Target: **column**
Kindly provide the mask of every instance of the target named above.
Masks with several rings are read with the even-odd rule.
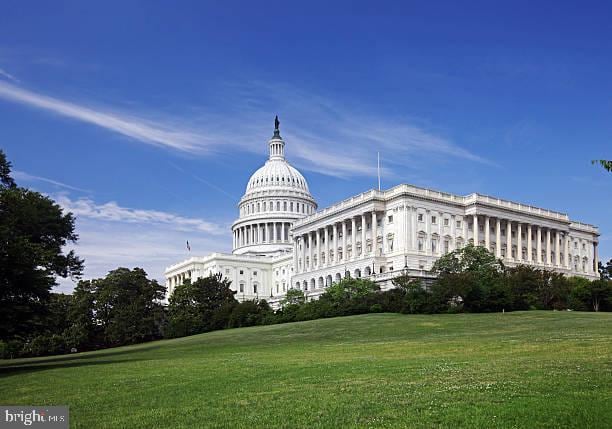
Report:
[[[312,249],[313,251],[312,236],[312,232],[308,232],[308,250],[309,268],[312,269],[313,267],[313,254]]]
[[[320,229],[317,228],[315,232],[316,244],[316,250],[317,268],[318,268],[322,267],[321,258],[321,238]]]
[[[357,256],[356,237],[356,218],[353,216],[351,219],[351,243],[352,251],[351,256],[352,254],[351,260],[355,260]]]
[[[490,252],[490,220],[489,216],[485,216],[485,226],[484,224],[485,232],[485,246],[488,252],[489,250]]]
[[[560,240],[559,231],[555,229],[555,264],[558,268],[559,267],[561,266],[560,253]]]
[[[456,249],[456,220],[454,215],[451,215],[451,237],[450,250],[453,251]]]
[[[294,272],[297,273],[299,272],[298,255],[298,241],[297,237],[293,237],[293,254],[294,268]],[[293,287],[292,286],[291,281],[290,279],[289,288]]]
[[[476,215],[473,215],[473,236],[474,246],[478,246],[479,244],[479,240],[478,221],[478,215],[474,214]]]
[[[417,221],[417,211],[416,207],[412,207],[411,209],[410,207],[411,213],[411,247],[413,251],[415,251],[417,247],[417,225],[416,227]]]
[[[594,248],[593,253],[593,264],[594,272],[597,273],[598,273],[598,261],[599,263],[598,256],[598,243],[594,242],[593,244]]]
[[[501,258],[501,222],[500,218],[496,218],[496,256],[497,258]]]
[[[338,240],[337,242],[338,234],[338,230],[337,223],[333,223],[333,249],[334,257],[333,259],[335,263],[339,262],[337,254],[338,250]]]
[[[365,214],[362,214],[361,219],[362,234],[361,249],[361,257],[363,258],[365,257],[366,247],[366,219]]]
[[[302,272],[306,272],[306,267],[307,247],[307,240],[306,235],[302,234],[301,238],[302,246]]]
[[[527,261],[531,263],[533,261],[532,254],[532,228],[531,224],[528,224],[527,229],[527,235],[528,233],[527,242]]]
[[[511,227],[512,225],[511,220],[507,220],[506,237],[506,242],[507,246],[506,257],[509,260],[513,259],[512,258],[512,242]]]
[[[517,261],[521,261],[523,260],[522,253],[522,224],[518,221],[517,228]]]
[[[570,258],[569,260],[570,246],[569,234],[567,231],[564,235],[565,240],[564,249],[565,247],[564,253],[565,267],[569,269],[570,267]]]
[[[372,255],[375,256],[377,255],[377,215],[375,210],[373,210],[372,213]]]
[[[537,233],[536,237],[537,241],[536,246],[536,259],[538,264],[542,264],[542,250],[541,246],[542,238],[542,230],[541,226],[537,226]]]
[[[262,242],[260,232],[260,225],[258,224],[255,225],[256,231],[256,241],[259,245]]]
[[[546,228],[546,264],[550,265],[552,264],[551,255],[551,232],[550,228]]]
[[[272,225],[272,242],[275,243],[277,239],[276,222],[273,222]]]
[[[329,241],[329,235],[328,226],[326,225],[324,229],[325,250],[325,263],[328,267],[330,265],[329,250],[330,250]]]
[[[348,260],[347,257],[347,229],[346,220],[343,219],[342,222],[342,249],[343,247],[342,261],[346,262]]]

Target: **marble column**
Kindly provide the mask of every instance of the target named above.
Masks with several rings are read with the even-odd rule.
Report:
[[[564,235],[565,241],[564,248],[565,248],[564,252],[565,266],[566,268],[570,268],[570,258],[569,260],[570,246],[569,234],[567,231]]]
[[[338,261],[339,263],[338,256],[338,239],[337,241],[338,235],[338,230],[337,223],[333,223],[333,252],[334,256],[333,261],[337,263]]]
[[[313,249],[312,236],[312,232],[308,232],[308,256],[309,262],[308,266],[311,270],[314,266],[313,261]]]
[[[351,260],[355,260],[357,257],[356,235],[356,218],[353,216],[351,219],[351,253]]]
[[[362,214],[361,217],[362,238],[361,245],[361,257],[363,258],[365,257],[366,249],[366,218],[365,214]]]
[[[330,250],[329,241],[329,235],[328,226],[326,225],[324,229],[325,250],[325,265],[328,266],[330,265],[329,250]]]
[[[346,262],[348,254],[347,249],[347,229],[346,220],[342,220],[342,247],[343,251],[342,256],[342,261]]]
[[[501,240],[502,242],[501,235],[501,222],[500,218],[496,218],[496,256],[497,258],[501,258]]]
[[[479,244],[479,238],[478,219],[478,215],[474,214],[476,215],[473,215],[473,238],[474,246],[478,246]]]
[[[523,260],[522,251],[522,225],[519,221],[517,224],[517,251],[516,260],[520,262],[521,261]]]
[[[485,232],[485,246],[488,252],[489,250],[490,252],[490,218],[489,216],[485,216],[485,226],[484,224]]]
[[[555,239],[554,237],[555,243],[555,264],[557,267],[561,267],[560,250],[560,239],[559,230],[555,230]]]
[[[551,255],[551,229],[547,227],[546,232],[546,262],[547,266],[552,264]]]
[[[375,256],[377,255],[377,214],[375,210],[373,210],[372,213],[372,255]]]
[[[507,244],[506,258],[509,260],[513,259],[512,258],[512,240],[511,229],[512,225],[511,220],[507,220],[506,233],[506,246]]]
[[[537,241],[536,246],[536,259],[538,264],[542,264],[543,263],[542,258],[542,246],[541,248],[542,240],[542,230],[541,226],[537,226],[537,233],[536,237]]]
[[[527,261],[531,263],[533,261],[532,254],[532,228],[531,224],[527,224],[527,236],[528,234],[527,241]]]

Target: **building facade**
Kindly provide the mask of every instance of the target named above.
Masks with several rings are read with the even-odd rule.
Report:
[[[415,277],[432,280],[431,266],[440,256],[468,244],[483,245],[508,265],[524,264],[593,279],[598,278],[597,261],[598,230],[595,226],[571,220],[566,214],[478,194],[462,196],[402,184],[385,191],[370,190],[319,211],[303,176],[286,161],[284,154],[285,144],[280,135],[277,121],[273,137],[269,142],[270,155],[264,166],[253,174],[239,203],[239,218],[232,224],[233,248],[232,255],[215,253],[206,257],[191,258],[167,268],[165,272],[168,293],[185,280],[220,273],[231,280],[238,300],[265,298],[273,303],[281,299],[289,288],[300,288],[310,297],[317,297],[332,283],[346,276],[371,278],[385,288],[391,287],[391,279],[403,272]]]

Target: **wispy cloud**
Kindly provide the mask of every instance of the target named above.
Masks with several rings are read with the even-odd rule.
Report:
[[[222,225],[196,218],[185,217],[174,214],[156,210],[146,210],[123,207],[112,201],[102,204],[97,204],[92,200],[88,198],[81,198],[74,200],[65,195],[60,195],[54,197],[58,204],[78,217],[114,222],[133,223],[148,225],[157,224],[163,224],[180,231],[197,231],[217,235],[226,233],[230,230]]]
[[[42,182],[46,183],[62,188],[75,191],[89,193],[92,191],[85,189],[81,188],[70,185],[51,179],[43,177],[32,175],[22,171],[12,171],[12,177],[18,181],[33,182]]]
[[[287,143],[287,154],[298,167],[330,176],[345,177],[376,175],[376,152],[380,151],[383,159],[393,159],[385,165],[386,175],[393,175],[395,169],[414,169],[424,161],[439,162],[447,158],[457,158],[479,163],[491,164],[488,160],[463,148],[450,140],[402,118],[389,118],[367,111],[360,111],[353,107],[286,85],[271,85],[260,82],[252,82],[247,85],[228,85],[223,95],[223,116],[205,109],[193,109],[187,120],[159,112],[155,115],[122,111],[118,109],[91,107],[91,103],[77,103],[34,92],[0,80],[0,97],[9,100],[101,127],[144,143],[204,156],[219,152],[246,151],[261,155],[266,151],[265,143],[270,136],[271,119],[275,113],[280,113],[282,122],[281,131]]]
[[[3,77],[16,83],[19,83],[19,80],[15,77],[4,70],[0,68],[0,77]]]

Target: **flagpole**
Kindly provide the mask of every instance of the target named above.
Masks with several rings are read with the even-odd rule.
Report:
[[[378,191],[382,190],[381,189],[380,169],[380,154],[381,153],[377,152],[377,166],[378,184]]]

